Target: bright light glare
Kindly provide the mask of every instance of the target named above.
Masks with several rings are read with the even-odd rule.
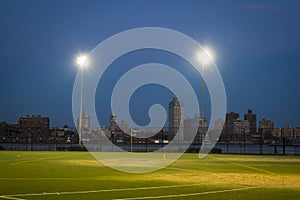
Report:
[[[197,57],[200,62],[204,65],[206,65],[213,62],[214,55],[212,51],[208,48],[203,48],[203,50],[197,54]]]
[[[78,56],[76,59],[76,64],[81,68],[88,66],[87,65],[88,57],[85,55],[80,55],[82,56]]]

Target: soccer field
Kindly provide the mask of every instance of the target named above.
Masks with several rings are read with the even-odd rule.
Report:
[[[203,159],[199,159],[197,154],[185,154],[177,161],[166,168],[155,172],[140,174],[133,174],[121,172],[108,168],[97,161],[87,152],[16,152],[2,151],[0,155],[0,199],[12,199],[16,200],[25,199],[54,199],[58,200],[63,199],[123,199],[219,199],[285,199],[300,199],[300,157],[292,156],[263,156],[241,155],[221,155],[211,154]]]

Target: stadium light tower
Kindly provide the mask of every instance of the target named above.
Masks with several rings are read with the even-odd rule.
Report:
[[[202,121],[201,126],[203,131],[204,129],[204,121],[205,117],[204,106],[204,88],[205,84],[204,79],[204,71],[205,67],[208,67],[212,62],[213,64],[213,52],[208,48],[203,48],[197,55],[197,59],[198,59],[201,65],[201,82],[202,100],[202,117]]]
[[[80,109],[79,120],[78,129],[79,141],[79,145],[82,145],[82,110],[83,92],[83,75],[84,71],[88,66],[88,56],[86,55],[81,55],[76,58],[76,64],[78,68],[80,71]]]

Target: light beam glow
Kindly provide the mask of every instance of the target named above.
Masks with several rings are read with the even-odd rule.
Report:
[[[81,55],[76,58],[76,63],[79,68],[83,68],[87,67],[88,63],[88,56],[86,55]]]
[[[212,50],[208,48],[203,48],[202,51],[197,54],[197,59],[204,65],[208,65],[209,63],[213,63],[214,59],[214,54]]]

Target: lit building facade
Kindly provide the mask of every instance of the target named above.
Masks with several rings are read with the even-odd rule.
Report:
[[[50,123],[50,121],[48,117],[43,117],[40,115],[27,115],[24,117],[19,118],[18,123],[20,130],[22,134],[35,134],[44,135],[48,135],[49,131]]]
[[[77,121],[77,125],[78,129],[80,126],[82,130],[86,130],[90,129],[90,116],[86,113],[83,112],[82,115],[81,126],[78,125],[80,125],[80,121],[78,117]]]
[[[168,113],[168,120],[169,134],[168,139],[171,140],[172,140],[177,133],[183,132],[184,131],[179,129],[183,128],[183,103],[179,101],[179,100],[176,96],[171,99],[173,100],[169,102]],[[183,139],[183,135],[181,133],[178,138]]]
[[[274,122],[270,120],[262,119],[263,120],[259,120],[259,123],[258,130],[261,141],[261,142],[266,143],[268,141],[272,140],[273,136],[272,137],[272,132],[274,129]]]

